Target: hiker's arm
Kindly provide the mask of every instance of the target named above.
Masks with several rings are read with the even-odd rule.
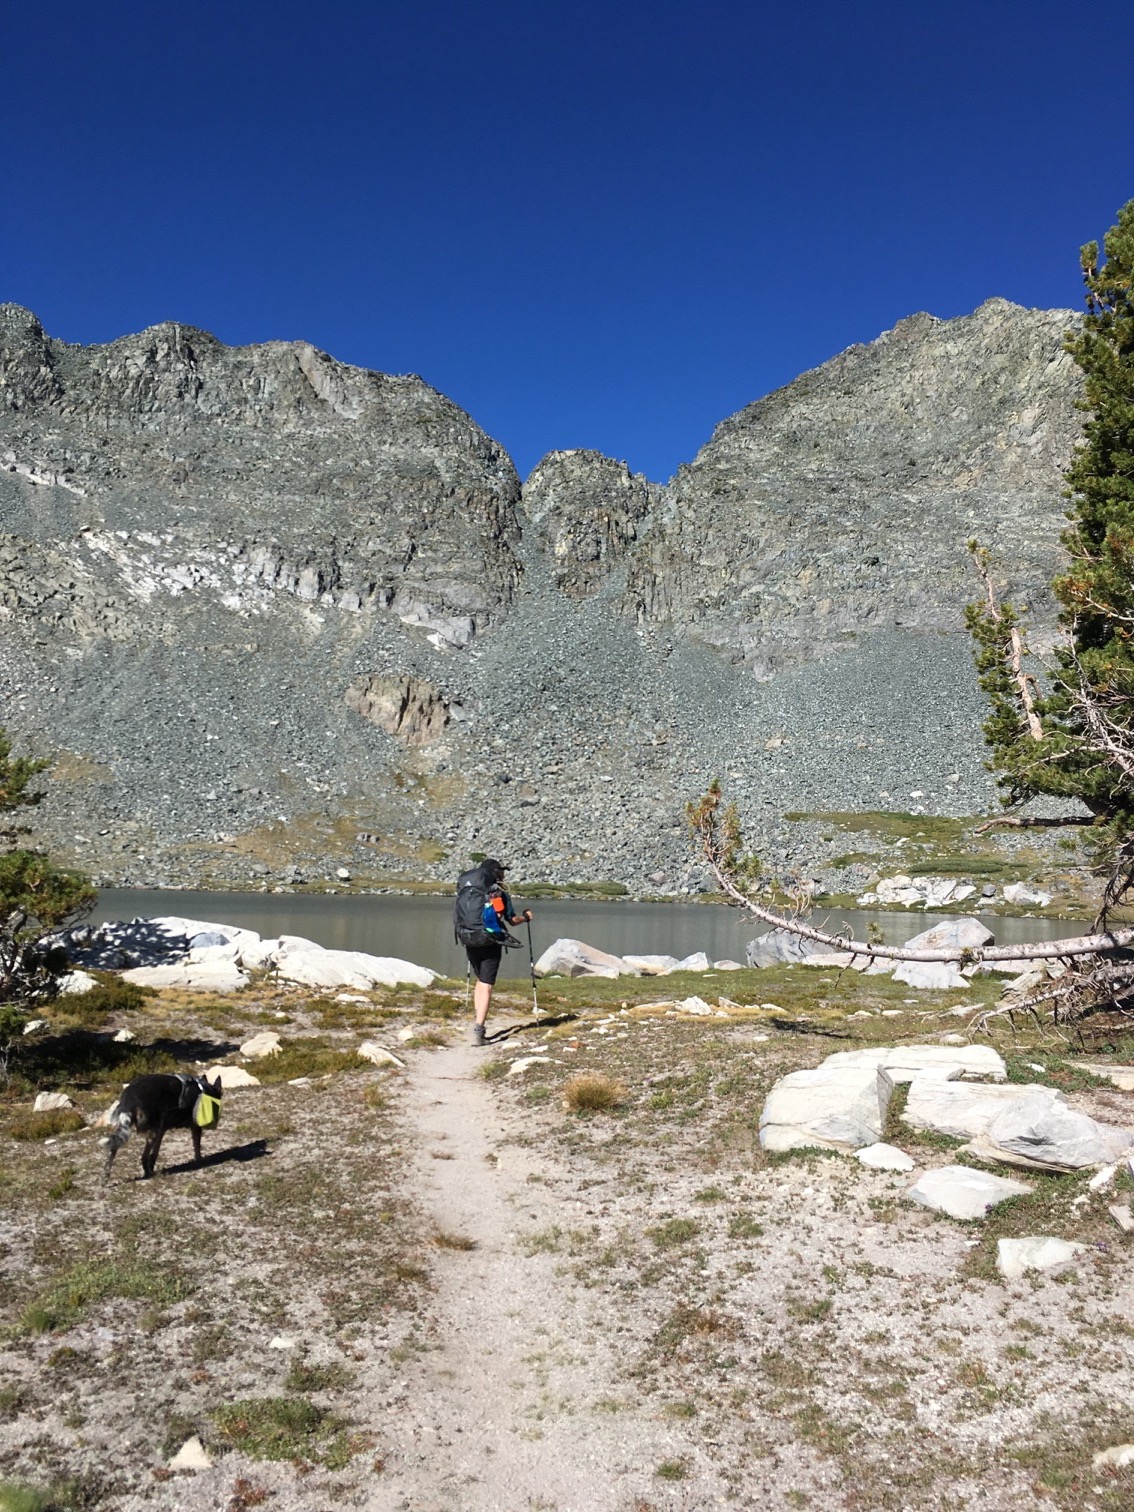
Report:
[[[533,914],[529,908],[520,913],[516,911],[513,901],[509,894],[505,893],[504,896],[506,901],[508,913],[508,921],[510,925],[516,925],[526,922],[530,922]]]

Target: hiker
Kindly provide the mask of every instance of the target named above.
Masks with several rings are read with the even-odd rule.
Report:
[[[454,931],[457,942],[465,946],[470,970],[476,981],[473,997],[474,1009],[474,1044],[481,1047],[485,1042],[485,1025],[504,948],[518,943],[508,933],[506,926],[532,921],[531,909],[516,913],[512,900],[503,885],[507,868],[499,860],[488,858],[459,877],[454,914]]]

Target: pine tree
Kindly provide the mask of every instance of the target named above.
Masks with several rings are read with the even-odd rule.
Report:
[[[1014,806],[1040,795],[1078,799],[1094,817],[1097,838],[1112,855],[1127,852],[1134,829],[1134,203],[1130,201],[1104,239],[1104,263],[1094,242],[1080,251],[1087,306],[1081,327],[1066,336],[1065,347],[1084,373],[1085,432],[1066,472],[1069,524],[1061,539],[1070,564],[1053,582],[1067,639],[1056,655],[1045,690],[1030,673],[1019,613],[1011,604],[996,604],[985,555],[970,543],[988,590],[987,601],[968,608],[967,623],[975,641],[978,676],[992,706],[984,731],[1005,804]]]
[[[0,729],[0,1022],[0,1041],[14,1032],[18,1015],[9,1005],[18,1000],[25,1001],[50,987],[51,974],[38,946],[43,937],[92,905],[96,895],[85,877],[56,867],[45,853],[24,843],[30,831],[21,816],[42,801],[45,792],[34,785],[36,777],[48,769],[51,763],[25,756],[13,758],[11,742]]]

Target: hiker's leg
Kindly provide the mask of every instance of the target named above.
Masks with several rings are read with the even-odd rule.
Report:
[[[477,980],[474,990],[474,1015],[476,1024],[485,1025],[493,992],[493,983]]]

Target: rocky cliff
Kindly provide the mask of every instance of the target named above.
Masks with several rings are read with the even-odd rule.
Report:
[[[713,774],[723,774],[772,855],[793,860],[787,810],[911,807],[970,813],[990,799],[961,607],[972,591],[963,543],[973,534],[992,547],[1010,589],[1052,622],[1047,592],[1061,521],[1060,473],[1079,429],[1077,372],[1060,347],[1068,312],[1028,311],[995,299],[959,321],[916,316],[725,420],[696,458],[663,487],[594,452],[550,453],[522,488],[504,450],[424,381],[348,368],[301,342],[229,349],[205,333],[172,323],[88,349],[55,341],[20,307],[0,306],[0,723],[57,758],[46,838],[108,881],[324,879],[342,865],[359,876],[446,877],[478,850],[504,851],[528,878],[618,880],[635,890],[680,886],[686,854],[680,808]]]

